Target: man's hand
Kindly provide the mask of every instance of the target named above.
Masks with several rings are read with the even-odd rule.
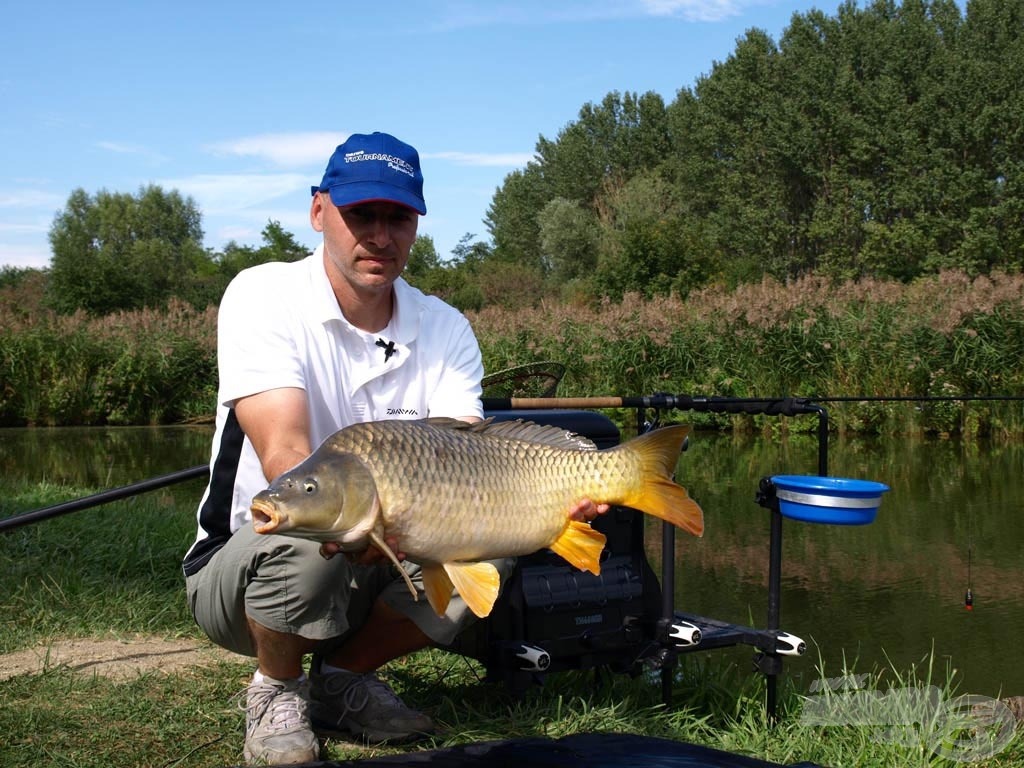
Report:
[[[610,504],[597,504],[587,497],[579,501],[570,508],[568,517],[572,520],[583,522],[591,522],[599,515],[605,514],[610,508]]]
[[[366,549],[359,552],[344,552],[345,556],[354,564],[365,565],[370,565],[380,561],[390,559],[374,545],[370,545]],[[325,559],[330,559],[343,551],[339,542],[324,542],[320,548],[320,555]],[[399,550],[397,539],[393,537],[387,537],[386,542],[400,562],[407,556]]]

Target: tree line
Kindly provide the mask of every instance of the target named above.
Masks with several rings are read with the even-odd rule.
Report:
[[[536,160],[508,177],[496,194],[487,217],[496,257],[585,284],[597,294],[686,292],[709,282],[731,286],[769,275],[782,280],[813,272],[837,278],[886,277],[905,281],[953,267],[976,275],[996,268],[1019,269],[1024,258],[1024,70],[1024,4],[1017,0],[970,0],[963,15],[954,0],[876,0],[863,7],[845,1],[833,17],[817,10],[795,15],[777,43],[756,28],[742,37],[731,55],[666,105],[658,94],[608,94],[600,104],[587,104],[555,140],[539,139]]]
[[[528,306],[544,297],[582,301],[633,294],[684,296],[707,285],[732,287],[769,277],[786,281],[810,273],[839,280],[871,277],[905,282],[953,268],[974,275],[1020,270],[1024,254],[1024,20],[1022,0],[969,0],[964,13],[954,0],[874,0],[862,7],[848,0],[832,16],[818,10],[795,14],[777,42],[757,28],[740,37],[732,54],[667,103],[658,93],[610,93],[599,103],[589,103],[554,138],[538,138],[534,160],[505,178],[487,211],[488,242],[467,233],[447,259],[439,255],[430,237],[417,238],[407,272],[410,281],[464,309]],[[45,282],[49,305],[62,312],[84,309],[93,314],[159,305],[173,295],[200,308],[217,302],[225,284],[240,269],[263,261],[300,259],[307,251],[275,221],[269,221],[258,248],[230,243],[220,253],[202,249],[201,216],[192,199],[148,186],[135,195],[75,190],[50,230],[53,258]],[[26,271],[0,270],[0,288],[27,279]]]

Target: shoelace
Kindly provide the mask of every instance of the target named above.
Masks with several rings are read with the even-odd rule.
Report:
[[[239,694],[239,708],[247,712],[247,722],[250,729],[263,720],[269,709],[270,715],[265,724],[266,729],[273,731],[285,731],[303,726],[308,714],[308,704],[298,691],[289,689],[282,685],[263,682],[252,684]]]
[[[340,719],[344,719],[350,714],[362,711],[372,698],[381,703],[390,704],[397,708],[405,709],[405,705],[389,686],[379,680],[373,672],[360,675],[348,675],[336,674],[325,676],[323,686],[325,693],[331,697],[340,695],[343,709]]]

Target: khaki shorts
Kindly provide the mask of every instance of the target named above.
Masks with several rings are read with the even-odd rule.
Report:
[[[196,573],[186,578],[187,597],[194,619],[214,643],[242,655],[256,656],[246,617],[269,629],[325,642],[325,647],[337,645],[364,624],[377,598],[409,618],[437,645],[447,645],[476,618],[460,597],[454,595],[444,617],[438,617],[422,593],[419,565],[402,563],[420,592],[416,601],[393,564],[354,565],[342,554],[327,560],[319,555],[320,543],[288,536],[256,534],[249,525],[242,528]],[[514,566],[514,557],[493,561],[504,583]]]

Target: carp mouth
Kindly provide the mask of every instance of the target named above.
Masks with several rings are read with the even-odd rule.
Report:
[[[273,533],[283,521],[283,517],[274,505],[260,498],[255,498],[251,506],[252,521],[255,532],[259,534]]]

